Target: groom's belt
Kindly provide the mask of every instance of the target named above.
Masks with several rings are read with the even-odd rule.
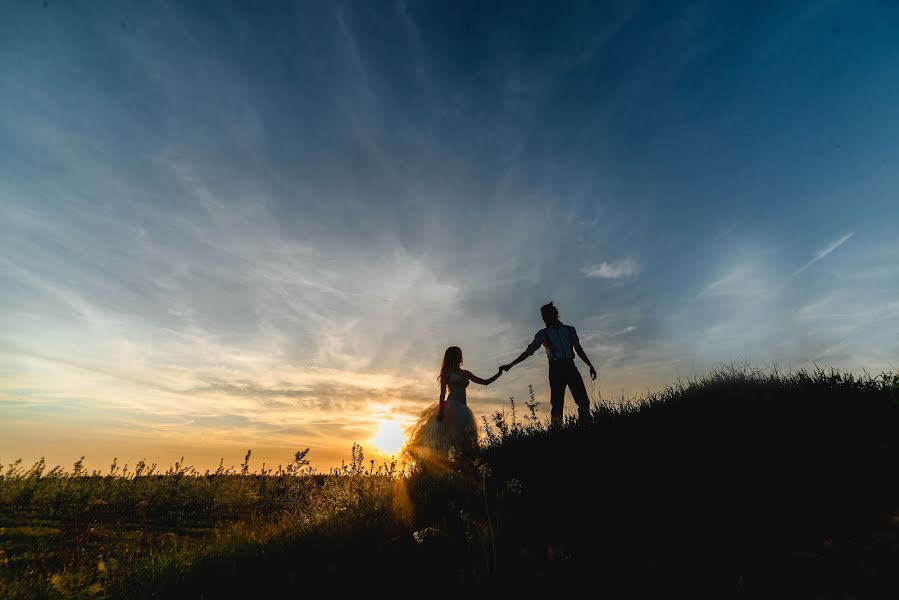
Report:
[[[569,358],[549,358],[548,360],[550,364],[571,363],[573,363],[574,359],[573,357]]]

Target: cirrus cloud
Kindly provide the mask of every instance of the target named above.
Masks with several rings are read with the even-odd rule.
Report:
[[[583,269],[585,277],[591,278],[612,279],[619,279],[633,276],[638,273],[638,267],[631,259],[625,259],[618,262],[610,262],[604,261],[598,264]]]

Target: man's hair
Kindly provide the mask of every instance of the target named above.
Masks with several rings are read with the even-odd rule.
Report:
[[[554,305],[552,301],[547,304],[543,305],[540,309],[541,315],[547,320],[552,320],[557,319],[559,314],[558,309]]]

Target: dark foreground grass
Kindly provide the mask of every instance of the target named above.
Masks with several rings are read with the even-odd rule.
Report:
[[[155,500],[123,492],[106,500],[81,491],[74,511],[55,505],[43,478],[5,477],[0,488],[5,529],[0,597],[317,598],[382,595],[389,597],[787,597],[852,598],[899,597],[899,376],[861,377],[823,371],[785,374],[731,369],[679,384],[637,402],[594,406],[594,422],[550,429],[538,418],[493,415],[485,444],[472,455],[407,475],[364,468],[357,449],[350,467],[325,477],[296,472],[268,476],[228,473],[210,502],[209,479],[182,477],[180,484],[194,490],[178,502],[160,493],[154,518],[138,523],[140,512],[92,508],[98,499],[121,508]],[[91,546],[90,529],[106,531],[111,540]],[[90,478],[83,476],[72,489],[83,490]],[[154,485],[173,485],[165,477]]]
[[[593,425],[510,437],[485,449],[484,458],[493,468],[496,485],[515,477],[522,482],[525,497],[499,539],[498,560],[523,596],[545,596],[562,581],[568,590],[616,595],[798,597],[899,597],[899,377],[862,378],[826,372],[782,374],[730,369],[699,380],[678,384],[633,406],[597,406]]]

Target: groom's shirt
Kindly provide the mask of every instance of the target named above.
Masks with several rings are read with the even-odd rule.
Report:
[[[558,325],[545,328],[537,332],[532,342],[527,348],[527,352],[532,355],[542,344],[549,360],[573,359],[575,355],[574,349],[583,351],[574,327],[559,323]]]

